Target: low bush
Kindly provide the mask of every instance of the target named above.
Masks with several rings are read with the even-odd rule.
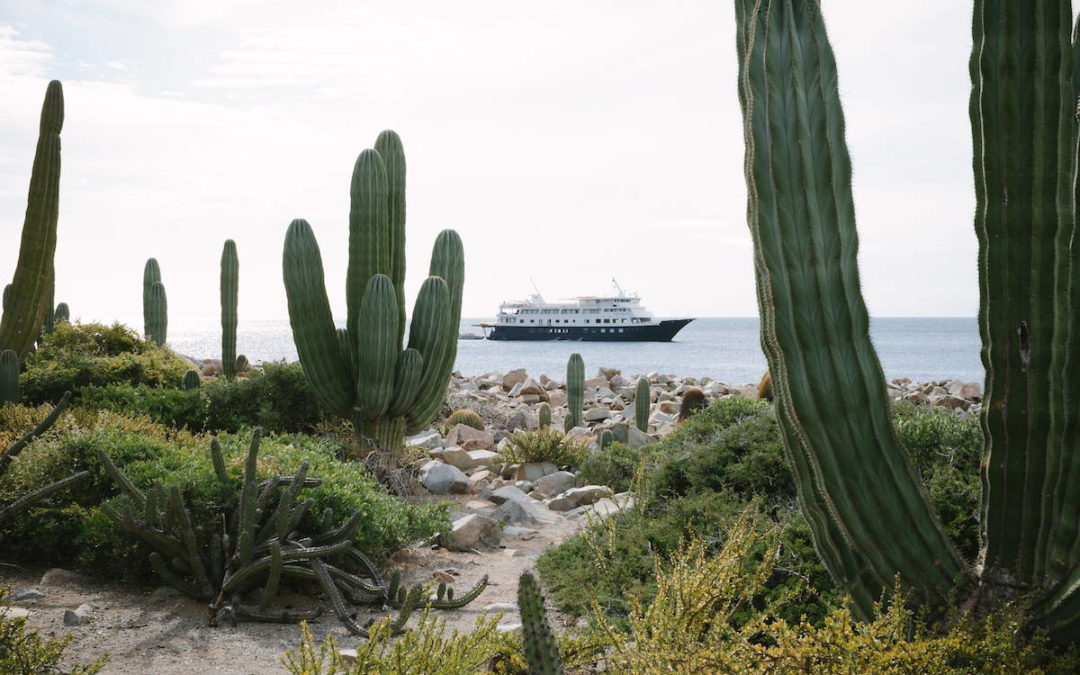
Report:
[[[139,488],[158,482],[181,485],[186,499],[207,514],[218,511],[221,493],[208,459],[209,437],[173,430],[139,416],[127,417],[110,412],[78,410],[61,418],[60,431],[36,441],[18,456],[0,482],[0,501],[83,469],[90,471],[92,478],[30,509],[11,524],[5,542],[4,557],[31,561],[40,565],[76,565],[90,573],[136,579],[152,579],[146,552],[99,512],[98,505],[118,492],[95,455],[98,448],[104,449]],[[260,476],[292,474],[304,460],[311,464],[310,474],[323,480],[322,485],[304,492],[314,503],[309,517],[315,517],[329,506],[340,522],[358,508],[366,515],[356,535],[357,546],[377,557],[448,528],[447,505],[412,506],[388,494],[360,464],[337,459],[345,449],[334,441],[302,435],[283,435],[264,439],[259,460]],[[239,478],[248,435],[219,437],[229,470]]]
[[[65,391],[79,392],[86,387],[112,384],[145,385],[156,387],[179,387],[182,376],[191,366],[166,347],[160,347],[142,340],[130,329],[119,324],[75,324],[61,323],[52,334],[46,335],[36,351],[29,354],[20,380],[23,402],[34,405],[58,400]]]
[[[556,431],[549,428],[526,431],[516,431],[510,436],[508,445],[502,453],[505,461],[512,463],[530,463],[549,462],[561,467],[575,467],[580,465],[587,455],[586,444],[575,441]]]

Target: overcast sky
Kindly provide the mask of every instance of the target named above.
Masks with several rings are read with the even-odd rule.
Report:
[[[224,239],[235,238],[240,256],[240,319],[287,317],[281,273],[282,242],[291,218],[308,218],[321,244],[333,306],[343,318],[349,179],[353,160],[386,127],[400,132],[408,158],[408,304],[425,276],[434,236],[444,227],[458,230],[466,247],[465,316],[492,316],[500,300],[529,295],[531,278],[549,299],[607,292],[612,276],[662,316],[751,316],[756,314],[743,173],[743,142],[737,98],[733,6],[731,0],[363,1],[196,0],[159,2],[140,0],[2,0],[0,21],[0,278],[10,278],[15,263],[42,98],[48,79],[62,79],[66,99],[56,293],[83,321],[141,317],[141,276],[147,257],[159,259],[173,318],[217,316],[219,259]],[[969,2],[914,0],[896,6],[862,0],[833,0],[823,4],[839,68],[855,176],[863,292],[874,316],[974,316],[978,298],[968,115]]]

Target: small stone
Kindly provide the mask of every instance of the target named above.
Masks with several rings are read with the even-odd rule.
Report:
[[[560,516],[538,502],[529,498],[522,501],[507,501],[490,513],[491,518],[503,523],[511,525],[524,524],[529,525],[550,524],[558,521]]]
[[[463,424],[457,424],[448,433],[446,439],[446,444],[459,446],[466,451],[471,450],[490,450],[495,444],[493,432],[486,430],[478,430]]]
[[[456,579],[452,576],[444,571],[438,570],[432,574],[432,578],[436,581],[444,583],[453,583]]]
[[[63,622],[65,626],[79,626],[88,624],[90,622],[92,613],[95,608],[93,605],[84,603],[74,610],[65,610],[63,618]]]
[[[33,600],[40,599],[45,597],[45,593],[36,589],[25,589],[12,594],[9,600],[12,602],[19,602],[25,600]]]
[[[502,455],[496,452],[489,450],[479,449],[481,450],[470,450],[466,452],[472,460],[474,466],[482,466],[489,467],[495,464],[502,462]]]
[[[460,447],[454,446],[450,446],[439,451],[435,451],[431,453],[433,457],[440,459],[445,463],[465,471],[476,467],[480,464],[474,460],[468,452]]]
[[[499,505],[509,500],[513,500],[517,501],[530,499],[527,494],[519,488],[511,485],[502,487],[495,490],[488,496],[488,500],[497,505]]]

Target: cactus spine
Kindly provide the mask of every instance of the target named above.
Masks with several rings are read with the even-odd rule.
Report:
[[[584,405],[584,363],[580,353],[572,353],[568,361],[566,382],[568,414],[565,424],[567,430],[581,425]]]
[[[292,221],[286,237],[283,263],[291,326],[305,375],[321,402],[334,412],[353,421],[359,441],[388,451],[401,450],[404,431],[415,432],[430,426],[440,412],[456,354],[464,275],[464,256],[459,236],[450,229],[437,235],[427,279],[423,282],[414,307],[406,349],[402,349],[405,321],[404,294],[405,162],[400,140],[393,131],[383,131],[373,148],[362,152],[355,163],[351,186],[350,228],[346,294],[348,315],[344,331],[336,331],[326,295],[320,251],[310,226],[303,220]]]
[[[236,246],[233,240],[229,239],[224,243],[220,266],[220,288],[222,339],[222,371],[227,379],[233,379],[239,369],[236,352],[238,316],[237,308],[238,302],[238,270],[239,266]]]
[[[26,210],[18,259],[10,290],[5,290],[3,302],[4,310],[0,323],[0,349],[11,349],[20,357],[26,354],[40,334],[46,315],[52,308],[48,298],[53,278],[53,266],[58,218],[59,184],[61,165],[61,144],[60,137],[64,116],[64,102],[60,81],[51,81],[47,88],[40,118],[39,135],[31,176]]]
[[[144,266],[143,293],[144,334],[147,339],[159,345],[164,345],[166,341],[167,329],[167,305],[165,289],[161,279],[160,269],[156,259],[150,257]]]
[[[551,424],[551,409],[549,404],[545,402],[540,404],[538,411],[539,428],[544,429],[550,428]]]
[[[651,396],[650,384],[648,378],[643,377],[638,379],[635,395],[635,424],[639,430],[648,433]]]
[[[0,354],[0,403],[18,403],[20,400],[19,377],[20,365],[18,355],[12,350],[3,350]]]
[[[982,421],[986,451],[983,478],[983,543],[978,567],[968,570],[945,538],[890,424],[883,374],[868,336],[868,316],[859,288],[850,162],[845,143],[835,64],[816,0],[736,0],[741,96],[747,145],[748,220],[753,237],[762,334],[780,424],[805,512],[824,563],[865,613],[896,575],[930,606],[945,607],[950,593],[968,594],[964,604],[987,611],[1022,588],[1032,590],[1031,623],[1048,628],[1053,639],[1064,642],[1080,640],[1080,413],[1074,402],[1080,390],[1080,360],[1074,357],[1080,335],[1080,276],[1075,269],[1078,249],[1073,193],[1076,182],[1075,53],[1070,34],[1072,13],[1067,0],[975,0],[973,31],[971,113],[976,191],[975,227],[979,242],[980,322],[986,382]]]
[[[519,579],[518,604],[522,622],[522,634],[524,651],[530,675],[560,675],[564,673],[558,646],[553,632],[548,622],[544,600],[536,580],[530,572],[523,572]]]

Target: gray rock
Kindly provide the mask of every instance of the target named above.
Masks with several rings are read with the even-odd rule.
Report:
[[[524,501],[506,501],[491,513],[491,517],[503,523],[511,525],[523,524],[530,525],[545,525],[557,522],[562,517],[531,498]]]
[[[428,462],[421,468],[419,476],[421,482],[432,494],[441,495],[456,493],[466,493],[471,485],[467,476],[458,468],[434,459]]]
[[[78,582],[82,580],[82,576],[75,572],[60,568],[52,568],[43,573],[38,585],[45,586],[74,582]]]
[[[518,631],[523,629],[523,623],[509,623],[507,624],[501,624],[496,627],[496,631],[503,633],[509,633]]]
[[[511,612],[518,611],[518,606],[516,602],[502,602],[500,603],[493,603],[483,608],[483,611],[488,612]]]
[[[508,431],[524,430],[528,428],[528,423],[527,416],[524,411],[519,410],[510,416],[506,424]]]
[[[65,610],[63,618],[63,622],[65,626],[79,626],[88,624],[91,620],[93,611],[97,608],[93,605],[84,603],[74,610]]]
[[[541,463],[527,463],[519,465],[513,475],[514,480],[525,480],[533,482],[544,476],[555,473],[559,470],[558,466],[550,462],[545,462]]]
[[[566,513],[567,518],[573,520],[586,516],[593,518],[605,519],[615,514],[632,508],[634,504],[634,498],[628,493],[621,493],[609,498],[603,498],[591,505],[581,506]]]
[[[474,466],[489,467],[502,462],[502,455],[496,452],[489,450],[469,450],[467,453],[474,463]]]
[[[40,599],[45,597],[45,593],[36,589],[24,589],[12,594],[9,599],[12,602],[19,602],[25,600],[33,600]]]
[[[567,471],[559,471],[542,477],[536,481],[534,487],[538,491],[546,497],[552,497],[560,494],[573,487],[575,482],[575,475]]]
[[[13,606],[0,606],[0,618],[11,620],[28,618],[31,614],[30,610],[24,608]]]
[[[614,440],[627,446],[632,449],[638,449],[653,442],[652,437],[641,431],[635,426],[624,422],[611,426],[612,435]]]
[[[549,394],[542,384],[531,378],[527,378],[522,384],[520,390],[518,391],[518,395],[534,395],[539,396],[539,400],[548,400]]]
[[[438,448],[443,446],[443,440],[441,435],[435,430],[429,430],[404,439],[406,446],[418,447],[428,449]]]
[[[467,451],[457,446],[450,446],[438,451],[432,451],[432,456],[442,460],[445,463],[458,468],[464,471],[475,468],[480,465]]]
[[[500,542],[500,529],[498,523],[490,517],[477,514],[470,514],[453,522],[451,531],[448,536],[447,549],[461,551],[479,548],[480,546],[497,547]]]
[[[583,487],[571,489],[563,493],[548,503],[548,508],[554,511],[569,511],[583,505],[592,504],[605,497],[611,497],[614,493],[610,487],[597,485],[592,485]]]
[[[601,421],[611,416],[611,409],[607,406],[596,406],[585,411],[584,416],[584,420],[589,421]]]
[[[511,371],[505,374],[502,379],[501,384],[504,389],[508,391],[512,389],[516,385],[524,382],[528,378],[526,370],[522,368]]]
[[[535,537],[538,533],[538,531],[534,529],[510,525],[503,528],[503,535],[508,538],[512,538],[525,540],[529,540]]]
[[[499,488],[493,491],[487,498],[491,502],[498,505],[508,501],[521,501],[530,499],[527,494],[518,487],[510,485]]]
[[[447,446],[454,445],[459,446],[465,450],[476,450],[480,449],[489,450],[494,446],[494,436],[492,432],[487,430],[478,430],[463,424],[458,424],[453,427],[447,435],[446,442]]]

